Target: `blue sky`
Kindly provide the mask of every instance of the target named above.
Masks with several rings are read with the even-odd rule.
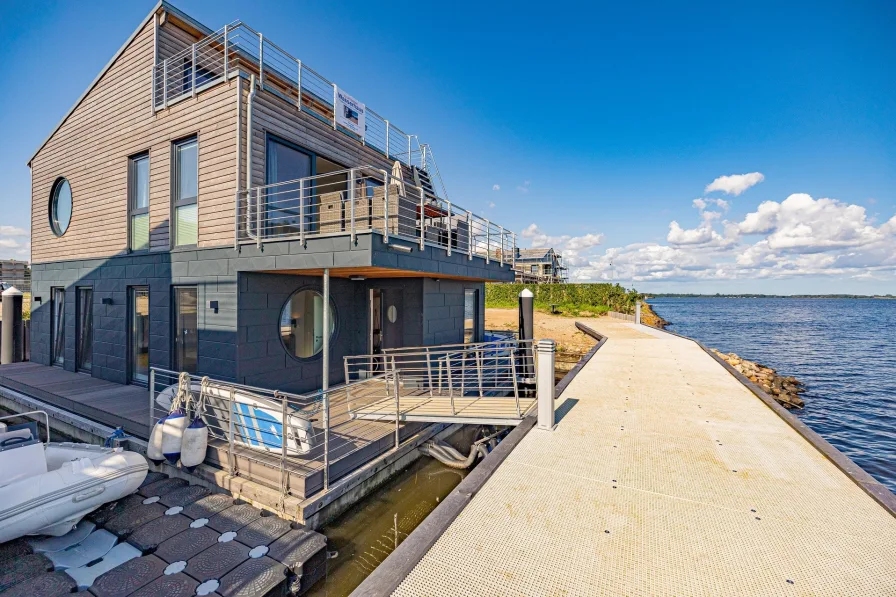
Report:
[[[434,3],[182,1],[174,4],[213,28],[240,18],[409,132],[432,144],[451,199],[519,233],[522,245],[549,243],[564,251],[575,279],[616,280],[648,291],[827,292],[896,293],[896,86],[894,82],[896,10],[891,2],[833,2],[551,3],[438,4]],[[0,174],[0,257],[27,257],[30,185],[26,161],[154,4],[131,2],[5,2],[0,10],[0,37],[5,48],[0,73],[6,84],[0,100]],[[725,180],[706,190],[716,178],[735,175],[753,175]]]

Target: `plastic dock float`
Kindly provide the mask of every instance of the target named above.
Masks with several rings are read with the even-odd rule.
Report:
[[[95,510],[70,533],[60,538],[26,538],[0,545],[0,593],[5,597],[59,597],[80,591],[94,597],[141,597],[211,595],[261,596],[276,592],[300,595],[326,574],[326,537],[226,495],[157,473],[149,473],[137,493]]]

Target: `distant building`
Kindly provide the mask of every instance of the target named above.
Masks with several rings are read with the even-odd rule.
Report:
[[[515,281],[523,283],[564,283],[568,281],[567,269],[562,263],[562,256],[552,248],[541,248],[521,249],[517,248],[514,263]]]
[[[5,286],[15,286],[21,290],[26,291],[30,291],[31,279],[31,272],[29,264],[27,261],[9,259],[7,260],[0,260],[0,282]]]

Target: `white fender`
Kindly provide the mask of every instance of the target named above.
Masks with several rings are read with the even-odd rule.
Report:
[[[149,440],[147,448],[147,458],[157,464],[162,462],[165,458],[162,448],[163,426],[167,416],[167,415],[160,419],[153,427]]]
[[[205,459],[208,442],[208,426],[198,417],[184,430],[180,458],[182,467],[192,468],[202,463]]]
[[[166,417],[161,424],[161,432],[162,436],[161,441],[163,455],[171,464],[175,464],[180,457],[184,431],[189,423],[187,418],[183,411],[177,410]]]

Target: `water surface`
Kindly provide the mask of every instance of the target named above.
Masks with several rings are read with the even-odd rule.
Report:
[[[733,352],[743,357],[777,369],[779,373],[796,377],[806,385],[805,409],[792,411],[815,431],[892,490],[896,491],[896,330],[896,300],[849,299],[725,298],[657,298],[649,300],[659,315],[672,322],[670,330],[696,339],[723,352]]]

